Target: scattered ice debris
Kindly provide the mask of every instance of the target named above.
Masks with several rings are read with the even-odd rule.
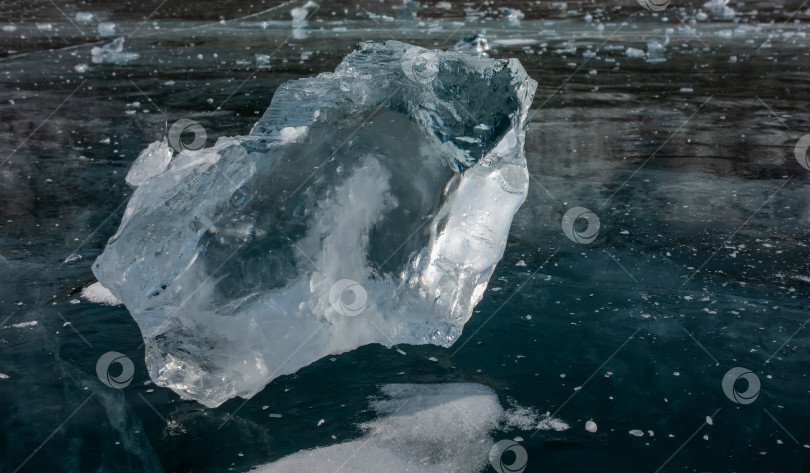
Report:
[[[438,362],[438,359],[435,357],[429,357],[428,360],[434,362]]]
[[[80,300],[76,299],[72,299],[68,302],[71,304],[76,305],[74,304],[79,304],[80,302]]]
[[[122,304],[112,293],[98,282],[96,282],[82,290],[81,296],[88,301],[102,304],[116,306]]]
[[[85,73],[89,70],[89,66],[86,64],[82,63],[74,66],[74,70],[79,73],[81,74]]]
[[[98,32],[101,37],[110,37],[116,35],[117,26],[115,23],[109,22],[102,22],[98,24],[97,29]]]
[[[4,25],[1,29],[5,32],[13,32],[17,29],[15,25]]]
[[[515,266],[520,267],[525,267],[527,266],[524,260],[519,260],[515,265]]]
[[[325,420],[324,419],[320,419],[317,424],[317,427],[319,427],[325,423]]]
[[[91,58],[92,62],[97,64],[102,63],[108,63],[121,65],[137,59],[141,56],[137,53],[127,53],[123,52],[124,45],[125,41],[125,37],[119,37],[112,42],[101,47],[96,46],[91,49]]]
[[[49,31],[47,32],[53,31],[53,25],[50,23],[38,23],[37,25],[36,23],[36,28],[41,31]]]
[[[585,425],[585,430],[590,433],[596,433],[598,428],[597,424],[593,421],[592,420],[588,420]]]
[[[644,432],[641,430],[638,429],[634,429],[629,431],[629,434],[636,437],[640,437],[644,436]]]
[[[0,373],[0,380],[5,379],[10,379],[10,376],[7,375],[3,373]]]
[[[163,173],[173,157],[173,151],[169,144],[168,139],[166,137],[161,141],[156,141],[147,146],[134,161],[125,179],[128,184],[135,187],[141,186],[151,178]]]
[[[449,10],[447,11],[452,10],[452,4],[448,1],[441,1],[436,4],[436,8],[440,9]]]
[[[569,424],[562,420],[551,416],[550,412],[546,412],[540,420],[536,428],[540,430],[552,430],[560,432],[567,430],[570,428]]]
[[[693,88],[689,87],[683,87],[678,91],[681,93],[687,94],[692,93],[694,92]]]

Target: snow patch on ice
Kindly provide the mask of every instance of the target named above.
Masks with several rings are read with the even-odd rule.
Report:
[[[81,294],[84,299],[88,301],[108,305],[120,305],[121,301],[116,298],[110,291],[98,282],[96,282],[83,289]]]

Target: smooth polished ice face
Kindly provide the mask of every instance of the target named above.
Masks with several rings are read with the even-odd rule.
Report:
[[[523,148],[529,107],[536,87],[517,60],[483,59],[457,52],[432,51],[394,41],[361,44],[333,72],[286,83],[278,89],[268,110],[247,136],[220,138],[212,148],[180,152],[162,169],[139,170],[136,188],[118,230],[92,268],[100,283],[125,304],[140,327],[146,347],[146,364],[155,383],[208,406],[216,406],[235,396],[250,398],[276,377],[293,372],[329,354],[338,354],[368,343],[451,345],[459,336],[503,253],[513,216],[527,196],[528,176]],[[165,142],[152,145],[165,151]]]

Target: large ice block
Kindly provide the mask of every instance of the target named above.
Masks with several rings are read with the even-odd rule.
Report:
[[[118,229],[92,268],[100,283],[125,304],[141,329],[146,349],[146,364],[155,383],[208,406],[216,406],[235,396],[250,398],[274,378],[295,371],[327,355],[341,353],[365,344],[433,344],[448,347],[459,337],[504,250],[513,216],[528,194],[528,174],[523,149],[529,109],[536,86],[517,60],[485,59],[457,52],[432,51],[394,41],[362,43],[332,72],[283,84],[266,112],[247,136],[220,138],[212,148],[180,151],[160,173],[142,173]]]

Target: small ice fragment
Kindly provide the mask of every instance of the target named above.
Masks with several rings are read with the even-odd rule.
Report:
[[[660,41],[656,39],[652,39],[647,42],[647,53],[649,58],[659,59],[664,58],[666,50],[665,44]]]
[[[78,304],[81,302],[77,299],[72,299],[68,302],[71,304]]]
[[[681,93],[693,93],[693,88],[689,87],[683,87],[678,91]]]
[[[97,28],[98,32],[101,37],[110,37],[116,35],[117,24],[110,22],[100,22]]]
[[[255,54],[255,63],[257,67],[266,67],[270,65],[270,56],[265,54]]]
[[[81,296],[88,301],[108,305],[120,305],[121,303],[112,293],[98,282],[96,282],[82,290]]]
[[[428,360],[434,362],[438,362],[438,359],[434,357],[429,357]]]
[[[270,418],[282,418],[282,414],[272,413],[267,416]]]
[[[400,354],[404,356],[406,355],[406,352],[401,349],[397,348],[396,351]]]
[[[673,376],[680,376],[680,373],[678,371],[674,371],[676,372],[673,372]]]
[[[709,439],[709,438],[708,434],[704,434],[703,436],[703,440],[704,440],[708,441]]]
[[[476,56],[483,57],[488,57],[488,53],[490,49],[487,38],[480,34],[476,34],[476,35],[463,38],[455,44],[454,48],[455,50]]]
[[[4,25],[2,28],[4,32],[13,32],[17,29],[15,25]]]
[[[135,187],[141,186],[151,178],[163,173],[173,157],[173,151],[169,144],[168,139],[165,138],[161,141],[156,141],[152,143],[144,150],[140,154],[133,163],[125,179],[128,184]]]
[[[628,47],[625,52],[625,55],[631,58],[643,58],[645,54],[642,50],[636,48]]]
[[[82,74],[88,71],[90,67],[86,64],[82,63],[74,66],[74,70],[79,73]]]
[[[10,376],[7,375],[3,373],[0,373],[0,379],[10,379]]]
[[[598,428],[596,423],[592,420],[588,420],[585,425],[585,430],[590,433],[596,433]]]
[[[50,23],[38,23],[37,25],[36,23],[36,28],[41,31],[53,31],[53,25]]]
[[[127,53],[123,52],[124,45],[125,41],[125,37],[119,37],[112,42],[101,47],[93,47],[91,50],[91,58],[92,62],[97,64],[102,63],[108,63],[121,65],[137,59],[141,56],[137,53]]]
[[[65,264],[71,263],[78,260],[82,259],[82,256],[78,254],[72,254],[68,256],[64,261]]]
[[[517,267],[525,267],[527,266],[524,260],[519,260],[516,264]]]
[[[632,429],[634,430],[630,430],[629,433],[630,435],[638,437],[642,437],[644,434],[645,433],[641,430],[637,429]]]
[[[654,431],[650,430],[648,430],[648,434],[650,437],[654,437]]]
[[[699,11],[695,16],[695,19],[698,21],[704,21],[708,19],[708,15],[704,12],[703,11]]]
[[[521,10],[509,8],[502,8],[501,12],[509,23],[515,25],[519,24],[521,19],[525,18],[525,14]]]
[[[319,427],[325,423],[325,420],[324,419],[320,419],[317,424],[317,427]]]
[[[713,425],[713,421],[712,417],[708,416],[706,416],[705,421],[709,426]]]
[[[703,8],[709,11],[716,19],[727,20],[733,19],[736,13],[733,9],[727,6],[729,0],[711,0],[703,4]]]
[[[436,4],[436,8],[441,9],[448,10],[448,11],[452,9],[452,4],[448,1],[441,1]]]
[[[77,12],[75,16],[75,21],[78,23],[82,24],[86,24],[91,23],[94,19],[94,14],[90,12]]]

